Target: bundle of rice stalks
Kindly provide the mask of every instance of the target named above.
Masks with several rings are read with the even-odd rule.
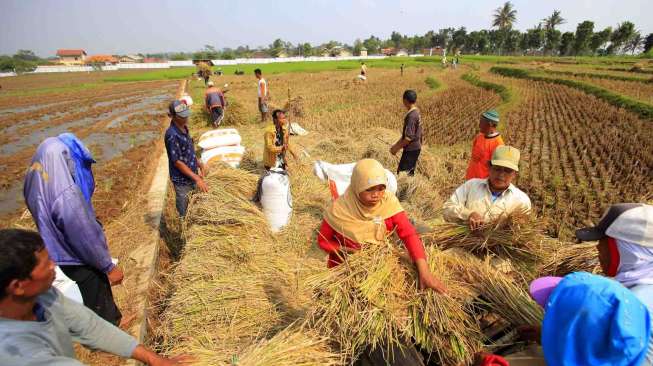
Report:
[[[505,258],[515,259],[521,262],[532,263],[542,259],[543,226],[541,222],[525,217],[519,217],[513,216],[495,223],[489,224],[477,231],[471,231],[468,225],[462,225],[457,223],[437,222],[431,222],[431,232],[421,235],[425,243],[435,245],[443,249],[460,248],[473,253],[481,255],[492,253]]]
[[[410,176],[402,172],[397,176],[397,191],[396,196],[401,202],[407,212],[410,212],[411,218],[421,221],[425,221],[440,216],[442,203],[437,191],[427,179],[418,175],[414,176]]]
[[[546,256],[542,265],[539,270],[540,276],[564,276],[573,272],[583,271],[591,273],[599,273],[601,270],[598,258],[598,254],[594,244],[582,244],[558,243],[555,246],[551,245],[550,254]]]
[[[298,118],[304,117],[304,99],[300,96],[296,96],[298,97],[293,98],[286,102],[284,109],[285,110],[290,113],[292,117],[300,117]]]
[[[231,97],[229,97],[227,106],[225,110],[225,114],[221,125],[230,126],[236,126],[243,125],[247,124],[247,113],[245,107],[237,100]]]
[[[382,245],[368,245],[354,255],[349,255],[341,265],[314,275],[309,280],[310,287],[314,290],[314,308],[310,317],[311,325],[324,334],[330,334],[339,345],[341,352],[349,358],[354,359],[367,348],[383,348],[390,359],[394,347],[403,347],[407,345],[406,340],[414,339],[423,348],[434,353],[437,362],[444,365],[453,365],[469,362],[480,344],[480,332],[472,317],[466,313],[462,303],[449,295],[441,295],[429,290],[418,291],[417,274],[410,262],[402,258],[406,255],[389,242]],[[454,294],[466,293],[464,289],[446,274],[446,268],[442,263],[446,260],[433,248],[428,263]]]
[[[455,255],[456,259],[452,258],[449,262],[451,269],[466,278],[466,282],[470,284],[481,297],[484,304],[493,312],[499,315],[514,326],[529,325],[535,325],[540,324],[543,318],[543,311],[530,297],[525,288],[525,283],[521,286],[508,276],[492,267],[488,262],[484,262],[466,253],[459,251]]]
[[[319,335],[315,332],[292,325],[269,339],[262,339],[237,353],[228,353],[216,352],[214,347],[204,349],[200,348],[193,351],[198,363],[204,365],[237,366],[329,366],[342,365],[341,357],[329,348],[328,339]]]

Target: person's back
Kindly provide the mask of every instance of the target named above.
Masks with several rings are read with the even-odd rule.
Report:
[[[490,161],[493,151],[499,146],[504,145],[504,142],[500,134],[498,133],[488,136],[483,133],[479,133],[474,139],[472,146],[471,157],[466,173],[465,179],[467,180],[475,178],[487,178],[489,174],[489,167],[488,162]]]

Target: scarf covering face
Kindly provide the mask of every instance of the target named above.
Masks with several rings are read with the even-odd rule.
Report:
[[[351,182],[345,193],[329,205],[325,212],[325,219],[332,228],[348,239],[360,244],[370,243],[377,244],[384,242],[386,235],[385,219],[393,216],[404,210],[395,195],[386,190],[381,200],[374,207],[366,206],[359,200],[359,193],[378,185],[387,185],[387,178],[385,170],[379,162],[373,159],[362,159],[355,166],[351,178]]]
[[[73,133],[62,133],[57,138],[67,146],[75,163],[75,170],[73,176],[75,183],[80,189],[86,201],[91,205],[91,198],[94,192],[95,185],[94,178],[91,167],[92,164],[96,162],[89,151],[85,146],[82,141],[77,138]]]
[[[653,248],[646,247],[623,240],[616,239],[619,256],[619,262],[616,276],[613,278],[628,288],[642,284],[649,285],[653,284]]]

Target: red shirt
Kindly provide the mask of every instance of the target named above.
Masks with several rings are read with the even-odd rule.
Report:
[[[385,220],[386,228],[388,232],[395,230],[397,234],[404,244],[413,261],[420,259],[426,259],[424,248],[420,239],[414,227],[410,222],[406,213],[403,211]],[[328,269],[334,267],[341,263],[342,259],[338,254],[342,242],[347,248],[361,249],[361,245],[343,237],[343,235],[334,230],[324,219],[318,235],[318,246],[330,255],[327,262]]]

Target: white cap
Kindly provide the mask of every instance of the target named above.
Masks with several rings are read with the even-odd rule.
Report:
[[[610,237],[647,247],[653,247],[653,206],[649,205],[643,205],[628,210],[619,215],[608,228],[605,233]]]
[[[214,82],[213,81],[209,81],[207,84],[207,86],[211,87],[214,86]]]

